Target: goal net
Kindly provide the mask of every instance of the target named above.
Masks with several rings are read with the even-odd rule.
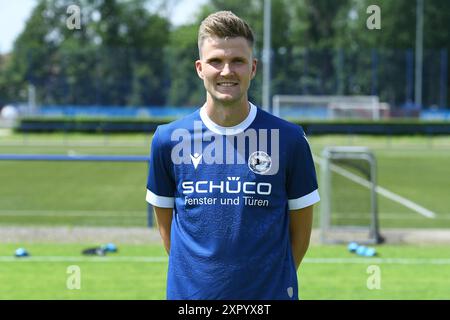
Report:
[[[275,95],[273,98],[273,114],[284,119],[366,119],[377,120],[389,117],[389,105],[385,103],[380,103],[378,96],[325,96],[303,95]]]
[[[337,243],[353,241],[370,244],[383,242],[379,233],[377,197],[376,192],[376,161],[372,152],[367,147],[326,147],[322,153],[321,176],[322,199],[321,204],[321,240],[325,243]]]

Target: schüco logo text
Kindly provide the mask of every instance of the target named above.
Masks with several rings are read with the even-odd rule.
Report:
[[[270,183],[262,182],[257,183],[255,182],[241,182],[239,177],[227,177],[227,181],[216,181],[204,180],[193,182],[195,181],[183,181],[182,184],[183,194],[189,194],[196,193],[201,194],[212,193],[217,190],[219,193],[236,194],[241,193],[248,194],[269,195],[271,194],[272,186]]]

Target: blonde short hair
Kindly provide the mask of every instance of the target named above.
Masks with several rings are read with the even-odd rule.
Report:
[[[198,37],[198,44],[199,52],[201,52],[201,48],[204,40],[210,37],[226,38],[243,37],[248,41],[250,47],[253,47],[254,40],[254,36],[253,32],[247,23],[230,11],[220,11],[209,15],[203,20],[199,28]]]

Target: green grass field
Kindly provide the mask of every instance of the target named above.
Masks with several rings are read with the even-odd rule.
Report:
[[[145,188],[147,172],[147,163],[69,162],[46,162],[0,161],[0,226],[145,226],[146,218]],[[167,261],[162,245],[129,245],[117,243],[120,252],[105,257],[87,258],[81,255],[81,250],[93,244],[0,243],[0,299],[164,299]],[[348,253],[344,245],[323,246],[315,245],[310,248],[299,273],[301,299],[450,299],[450,251],[447,246],[383,245],[377,247],[379,258],[364,258]],[[326,145],[358,145],[370,147],[376,155],[378,164],[378,181],[380,186],[433,212],[436,218],[428,218],[382,195],[378,196],[381,231],[386,228],[450,228],[450,199],[448,195],[450,171],[450,137],[417,137],[311,136],[309,140],[316,159]],[[148,155],[151,140],[149,135],[119,135],[103,136],[76,134],[9,135],[0,133],[0,153],[38,154],[119,155]],[[66,269],[71,265],[78,265],[81,271],[81,289],[69,290],[66,285],[69,275]],[[381,289],[367,289],[368,269],[371,265],[379,266],[381,274]],[[339,191],[350,203],[363,189],[355,189],[351,182],[342,180],[348,192]],[[14,249],[24,246],[33,254],[31,258],[19,259],[13,257]],[[314,226],[318,226],[320,203],[316,210]],[[360,219],[351,210],[346,218]],[[317,169],[320,180],[320,165]]]
[[[147,163],[88,162],[0,161],[0,180],[9,182],[0,184],[0,225],[68,225],[131,226],[146,226],[146,215],[145,190],[147,171]],[[450,137],[384,137],[350,136],[313,136],[309,138],[314,155],[319,157],[324,147],[330,145],[359,145],[371,147],[377,157],[378,169],[378,182],[380,186],[434,213],[436,218],[428,218],[398,202],[379,195],[379,214],[381,227],[392,227],[445,228],[450,227],[450,197],[448,196],[450,171]],[[70,135],[56,134],[36,135],[4,135],[0,137],[0,154],[15,153],[23,154],[140,155],[148,155],[151,137],[147,135],[117,135],[103,136],[76,134]],[[347,204],[355,201],[354,193],[357,188],[351,188],[352,182],[346,181],[349,186]],[[317,172],[320,179],[320,166],[316,165]],[[318,213],[321,203],[317,207]]]
[[[11,254],[19,244],[2,244],[0,248],[0,299],[165,299],[167,259],[161,245],[118,245],[120,251],[104,257],[83,257],[80,252],[87,245],[77,244],[28,244],[27,248],[33,256],[26,258],[13,258]],[[321,299],[450,299],[450,251],[447,247],[437,246],[400,246],[384,245],[378,247],[379,258],[363,258],[347,252],[346,246],[311,246],[299,271],[300,298],[308,300]],[[68,273],[68,267],[73,265],[80,267],[80,289],[68,289],[67,283],[72,273]],[[379,287],[368,287],[367,282],[372,283],[372,273],[368,273],[369,266],[376,266],[379,270]]]
[[[88,162],[0,161],[0,181],[8,181],[8,184],[0,184],[0,225],[90,225],[113,226],[145,226],[147,217],[145,200],[147,164],[143,162]],[[33,154],[124,155],[148,155],[151,137],[140,135],[101,137],[93,135],[78,135],[44,134],[24,137],[15,135],[0,138],[0,153]]]
[[[384,188],[431,211],[435,214],[435,218],[430,219],[407,207],[398,202],[390,200],[382,195],[378,195],[380,227],[413,228],[446,228],[450,227],[450,198],[448,194],[449,187],[448,178],[450,174],[450,137],[404,137],[326,136],[310,139],[313,152],[319,156],[324,146],[335,145],[367,146],[374,152],[377,160],[378,174],[378,184]],[[351,195],[346,198],[352,200]],[[320,166],[316,169],[320,172]]]

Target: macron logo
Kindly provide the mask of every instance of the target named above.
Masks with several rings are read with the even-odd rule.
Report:
[[[197,153],[194,153],[194,155],[190,155],[191,159],[195,169],[196,169],[202,157],[202,155]]]

